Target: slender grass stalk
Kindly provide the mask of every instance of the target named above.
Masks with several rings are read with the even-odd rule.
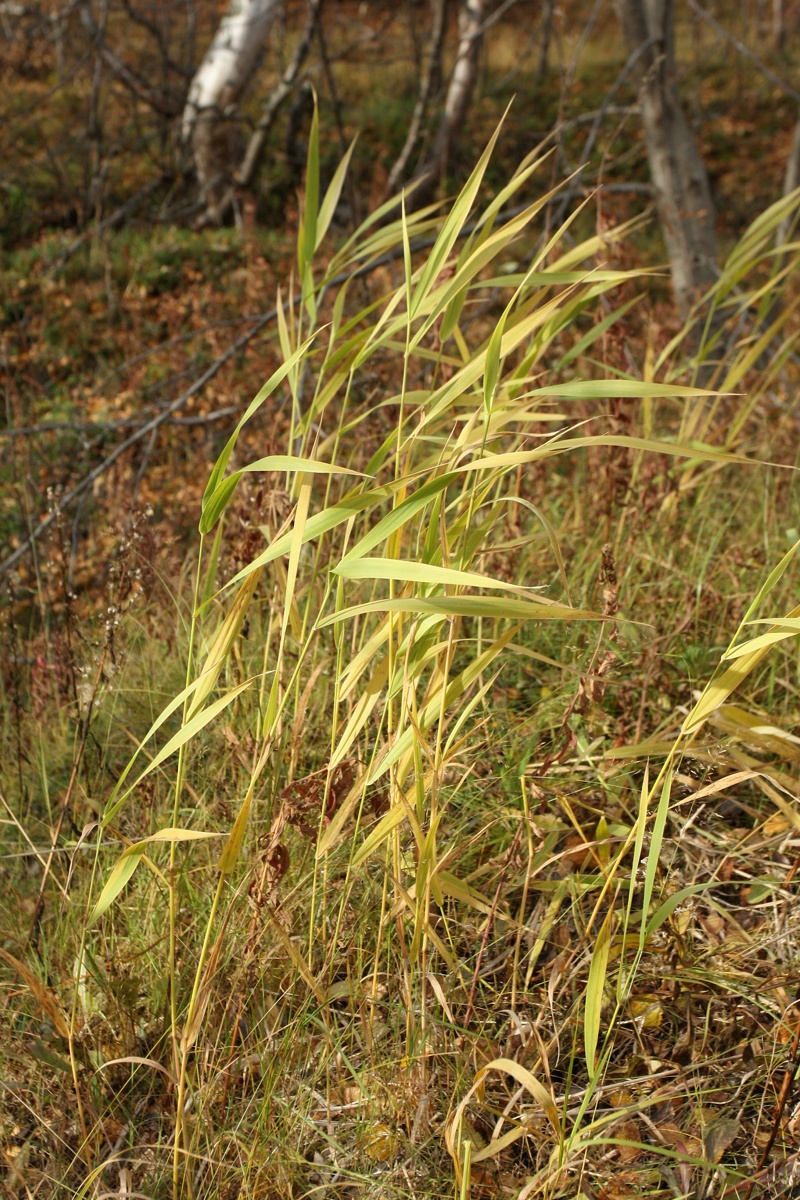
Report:
[[[185,1056],[181,1053],[178,1034],[177,979],[177,952],[176,932],[177,928],[178,888],[176,865],[177,843],[171,842],[169,856],[169,936],[168,981],[170,1001],[170,1032],[173,1056],[173,1072],[181,1080],[185,1079],[186,1065]],[[198,551],[189,632],[185,686],[189,687],[194,669],[194,652],[197,629],[202,572],[204,537],[201,533]],[[188,743],[184,743],[179,749],[174,789],[171,827],[176,828],[179,823],[180,805],[184,786]],[[179,1200],[178,1158],[182,1133],[180,1087],[176,1110],[174,1142],[173,1185],[173,1200]],[[182,724],[186,724],[191,698],[187,695],[183,707]]]
[[[190,1048],[188,1035],[193,1025],[198,997],[207,958],[211,935],[217,910],[226,878],[226,872],[220,870],[205,930],[191,993],[187,1009],[181,1048],[176,1101],[173,1149],[172,1182],[173,1200],[178,1200],[182,1194],[181,1187],[182,1180],[188,1182],[186,1172],[181,1172],[181,1163],[183,1151],[181,1145],[184,1129],[183,1120]],[[186,1167],[189,1161],[187,1156]]]

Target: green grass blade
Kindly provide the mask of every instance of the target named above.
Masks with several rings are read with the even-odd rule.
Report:
[[[443,617],[456,616],[467,616],[515,620],[544,620],[567,621],[606,620],[602,615],[591,610],[575,609],[556,602],[514,600],[494,597],[446,596],[425,598],[419,597],[384,599],[362,603],[323,618],[318,624],[318,628],[324,628],[363,613],[392,612],[401,612],[413,614],[435,614]]]
[[[346,151],[336,170],[319,209],[314,247],[314,253],[318,250],[327,232],[339,201],[351,158],[357,141],[357,134]]]
[[[669,811],[673,773],[672,767],[668,765],[661,786],[661,791],[648,850],[642,897],[640,940],[640,952],[644,950],[649,910],[653,894],[660,859],[662,843]]]
[[[89,918],[89,925],[93,925],[97,920],[111,905],[132,877],[144,854],[148,845],[155,843],[175,843],[205,840],[221,836],[217,833],[179,828],[165,828],[125,849],[110,873],[93,908]]]
[[[302,239],[299,248],[299,263],[301,279],[305,278],[313,258],[317,244],[317,228],[319,212],[319,193],[320,189],[319,166],[319,115],[317,98],[315,93],[313,114],[309,136],[306,168]]]
[[[601,927],[593,950],[585,997],[584,1016],[584,1047],[587,1069],[590,1077],[594,1077],[596,1068],[596,1052],[600,1028],[611,940],[612,923],[614,914],[612,909],[607,915]]]
[[[365,557],[343,562],[333,569],[333,573],[352,580],[377,579],[413,582],[435,586],[456,586],[494,588],[522,594],[529,590],[506,581],[493,579],[477,573],[447,568],[427,563],[402,560]]]

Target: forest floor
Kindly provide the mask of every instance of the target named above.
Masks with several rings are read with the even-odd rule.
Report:
[[[274,195],[245,210],[241,228],[195,231],[139,225],[97,233],[62,261],[65,233],[6,203],[1,292],[5,415],[0,434],[0,542],[11,555],[35,538],[3,578],[0,898],[0,1186],[10,1197],[173,1197],[177,1109],[181,1194],[202,1200],[389,1197],[744,1198],[800,1196],[800,1127],[794,1085],[798,1066],[800,685],[796,639],[782,640],[687,742],[681,731],[745,617],[784,618],[797,598],[797,567],[790,564],[756,612],[749,606],[799,537],[797,365],[792,342],[775,373],[755,360],[733,394],[715,403],[579,398],[569,420],[618,435],[680,439],[687,429],[754,462],[704,465],[606,446],[516,470],[510,507],[479,567],[504,582],[536,587],[607,619],[600,627],[548,620],[526,626],[496,679],[488,667],[474,681],[481,692],[442,771],[433,737],[423,739],[414,777],[424,781],[430,752],[441,823],[413,822],[371,857],[358,848],[383,825],[391,795],[366,784],[358,819],[344,825],[345,799],[370,750],[366,738],[329,771],[335,716],[372,646],[365,633],[325,634],[306,657],[306,605],[319,587],[320,561],[302,558],[293,599],[290,566],[272,563],[230,648],[224,682],[237,689],[284,637],[293,704],[257,792],[237,866],[220,877],[219,853],[255,777],[266,698],[235,700],[173,759],[145,746],[150,768],[113,821],[106,806],[134,750],[186,682],[186,664],[215,630],[231,594],[220,592],[291,519],[297,497],[279,469],[240,483],[211,566],[198,567],[198,522],[205,483],[244,407],[283,359],[278,315],[261,325],[294,270],[297,202],[286,187],[282,228],[265,226]],[[743,92],[726,58],[703,67],[698,119],[718,205],[724,251],[779,194],[794,115],[789,101],[759,79]],[[645,295],[570,365],[578,377],[642,377],[679,329],[664,276],[621,286],[615,304]],[[456,166],[470,168],[514,89],[517,104],[486,181],[490,197],[558,111],[560,94],[517,78],[486,90]],[[403,357],[386,352],[356,380],[359,423],[341,449],[350,471],[367,471],[397,429]],[[375,199],[383,182],[365,165],[400,140],[407,109],[366,102],[363,84],[357,194]],[[122,851],[174,825],[216,837],[182,846],[148,846],[144,866],[97,922],[89,916]],[[244,428],[237,463],[295,450],[292,402],[268,403]],[[603,143],[610,182],[647,179],[635,115],[620,115],[620,133]],[[571,232],[577,240],[618,227],[646,206],[639,192],[596,197]],[[597,55],[569,93],[575,115],[598,109],[621,65]],[[351,285],[360,310],[404,285],[402,254]],[[650,226],[614,248],[617,270],[658,262],[660,246]],[[565,140],[561,168],[579,162],[586,132],[578,124]],[[320,858],[314,843],[341,815],[346,837]],[[419,869],[438,837],[435,866],[450,892],[436,892]],[[643,799],[667,762],[671,783],[643,816]],[[587,328],[577,321],[556,343],[563,363]],[[650,888],[639,927],[627,925],[640,887]],[[475,620],[457,652],[491,640]],[[211,367],[214,377],[144,434]],[[442,539],[462,536],[441,507]],[[197,588],[212,599],[195,628]],[[489,336],[489,316],[478,314],[475,337]],[[409,386],[430,384],[424,363]],[[322,158],[329,178],[340,146]],[[349,231],[333,228],[331,254]],[[180,737],[177,708],[165,730]]]

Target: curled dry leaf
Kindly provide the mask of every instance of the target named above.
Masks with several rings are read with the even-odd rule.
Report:
[[[711,1163],[719,1163],[725,1152],[738,1135],[740,1124],[737,1120],[722,1117],[713,1121],[704,1128],[702,1138],[704,1157]]]
[[[653,995],[640,995],[632,998],[629,1003],[629,1013],[635,1024],[637,1029],[653,1030],[659,1027],[663,1018],[663,1008],[657,996]]]
[[[58,1001],[54,995],[46,986],[41,983],[28,966],[5,950],[0,947],[0,958],[13,968],[25,983],[42,1011],[50,1020],[59,1035],[66,1040],[69,1036],[69,1028],[64,1014]]]
[[[346,759],[333,769],[328,780],[328,767],[323,768],[287,785],[281,793],[281,805],[285,821],[295,827],[309,839],[315,840],[319,829],[320,817],[327,824],[351,789],[354,781],[354,760]]]
[[[399,1141],[396,1134],[385,1123],[379,1122],[372,1125],[363,1132],[359,1139],[359,1146],[374,1163],[385,1163],[391,1161],[397,1154],[399,1147]]]
[[[615,1137],[629,1144],[619,1145],[618,1150],[619,1161],[624,1164],[635,1162],[643,1153],[642,1145],[637,1144],[643,1141],[642,1131],[639,1125],[634,1119],[625,1121],[615,1129]]]

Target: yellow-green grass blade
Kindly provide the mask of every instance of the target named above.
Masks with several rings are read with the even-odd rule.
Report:
[[[222,836],[218,833],[180,828],[166,828],[126,848],[111,871],[89,916],[89,925],[93,925],[96,921],[111,905],[132,877],[148,846],[155,843],[175,843],[205,840]]]
[[[772,631],[755,637],[728,650],[723,656],[723,661],[735,660],[756,650],[770,647],[800,634],[800,622],[794,628],[781,624],[776,623]]]
[[[292,455],[270,455],[243,466],[220,483],[215,491],[209,498],[201,518],[200,529],[201,534],[207,532],[213,527],[229,501],[230,497],[238,482],[245,474],[267,472],[301,473],[311,475],[338,475],[359,476],[360,472],[347,467]]]
[[[700,697],[685,719],[681,729],[681,734],[686,736],[697,731],[713,712],[717,710],[740,685],[770,651],[773,642],[769,641],[765,644],[763,638],[753,640],[760,643],[756,649],[746,646],[741,656],[734,659],[731,664],[719,675],[709,681]],[[788,620],[800,616],[800,604],[787,615]]]
[[[643,297],[639,295],[633,297],[613,311],[596,324],[581,337],[575,343],[560,360],[555,369],[560,371],[580,357],[617,322],[623,318]]]
[[[435,244],[428,256],[412,299],[411,316],[415,317],[422,302],[427,296],[446,261],[467,219],[475,200],[508,110],[507,108],[479,160],[459,195],[453,204]]]
[[[309,136],[306,169],[302,235],[298,243],[298,259],[301,279],[305,276],[306,270],[311,264],[317,244],[317,226],[319,211],[319,115],[317,97],[314,93],[314,108]]]
[[[742,619],[742,627],[750,622],[756,612],[765,599],[774,589],[793,560],[800,546],[800,541],[796,541],[794,545],[785,553],[770,573],[752,601]]]
[[[121,773],[108,801],[107,813],[112,810],[116,813],[115,802],[125,780],[131,771],[144,747],[147,743],[162,726],[194,693],[204,680],[202,674],[195,679],[168,703],[150,727],[140,742],[138,747]]]
[[[377,825],[370,832],[354,855],[352,863],[352,870],[356,870],[381,846],[394,830],[406,820],[408,816],[406,805],[402,803],[395,803],[379,821]],[[320,844],[319,855],[324,855],[330,847],[325,844]]]
[[[430,330],[441,315],[470,285],[478,274],[505,249],[507,245],[522,233],[530,222],[559,189],[555,189],[528,206],[525,211],[497,229],[487,240],[477,247],[459,267],[453,277],[429,295],[426,302],[419,307],[414,314],[418,316],[427,311],[427,315],[412,339],[411,347],[416,347],[420,341]],[[499,282],[507,288],[513,281],[507,277]],[[479,283],[480,288],[487,288],[487,280]],[[527,281],[528,275],[522,275],[519,282]]]
[[[437,476],[424,484],[387,514],[347,552],[339,566],[345,566],[364,556],[408,522],[429,504],[454,481],[459,477],[456,472],[448,472]]]
[[[390,499],[394,491],[400,486],[399,481],[380,488],[352,493],[307,519],[302,535],[303,545],[322,536],[337,526],[350,520],[355,516]],[[292,531],[277,537],[270,546],[234,576],[226,586],[229,587],[239,583],[250,574],[289,552],[292,542]]]
[[[327,232],[339,201],[349,165],[357,140],[358,134],[353,139],[335,171],[319,209],[314,250],[318,250]]]
[[[369,776],[371,782],[379,778],[397,762],[407,756],[419,734],[425,735],[434,723],[450,713],[453,707],[467,692],[484,671],[488,670],[491,665],[508,646],[518,631],[518,627],[514,627],[498,638],[448,682],[438,676],[432,681],[431,694],[418,715],[416,726],[408,726],[392,743],[372,766]]]
[[[596,1052],[599,1035],[612,932],[613,909],[607,914],[598,934],[592,955],[585,997],[584,1014],[584,1048],[588,1074],[594,1078],[596,1067]]]
[[[343,562],[333,569],[333,573],[351,580],[371,579],[405,581],[440,587],[452,586],[492,588],[523,594],[531,589],[493,578],[478,573],[447,568],[430,563],[409,561],[401,559],[389,559],[366,557]]]
[[[668,765],[665,770],[651,836],[642,895],[641,921],[639,949],[641,953],[644,949],[646,940],[649,911],[655,885],[656,876],[660,861],[662,843],[669,811],[673,773],[672,767]]]
[[[263,403],[276,389],[304,356],[319,332],[315,330],[269,378],[251,402],[241,418],[214,466],[210,474],[201,505],[202,512],[219,486],[231,455],[243,427]]]
[[[382,612],[397,612],[451,616],[471,616],[497,619],[574,621],[583,620],[609,620],[593,610],[572,608],[554,601],[527,601],[508,598],[459,595],[461,596],[387,598],[365,602],[327,616],[318,622],[318,628],[323,628],[365,613]]]
[[[645,934],[645,940],[649,939],[664,923],[674,911],[683,901],[708,889],[718,885],[718,879],[713,879],[702,883],[686,886],[673,893],[658,907],[647,922]]]
[[[347,757],[354,742],[368,721],[386,685],[388,677],[389,660],[386,656],[378,666],[356,702],[331,757],[330,768],[332,770]]]
[[[437,867],[435,877],[443,894],[448,896],[469,907],[488,915],[496,911],[496,907],[489,898],[471,885],[459,879],[449,871]]]
[[[198,679],[197,688],[187,710],[187,719],[191,718],[197,710],[201,708],[215,687],[222,667],[240,630],[262,572],[258,571],[251,574],[242,584],[208,651],[206,661]]]
[[[299,476],[299,492],[289,550],[281,627],[280,643],[278,651],[276,668],[266,708],[263,725],[264,737],[271,737],[278,714],[281,671],[287,631],[291,614],[305,527],[310,503],[312,482],[308,474],[304,473]]]
[[[540,155],[539,149],[535,148],[527,155],[507,184],[498,191],[479,217],[475,229],[466,241],[461,258],[462,263],[471,255],[473,246],[482,245],[491,236],[495,219],[504,209],[512,198],[547,160],[555,151],[554,147]],[[548,203],[558,191],[556,186],[543,200],[543,204],[539,204],[539,209]]]
[[[456,471],[468,471],[505,469],[579,449],[594,447],[617,447],[654,453],[696,461],[704,461],[723,464],[753,464],[757,461],[734,453],[696,444],[683,444],[662,439],[643,438],[626,435],[588,435],[581,438],[559,438],[553,439],[532,450],[523,450],[492,454],[457,466]]]

